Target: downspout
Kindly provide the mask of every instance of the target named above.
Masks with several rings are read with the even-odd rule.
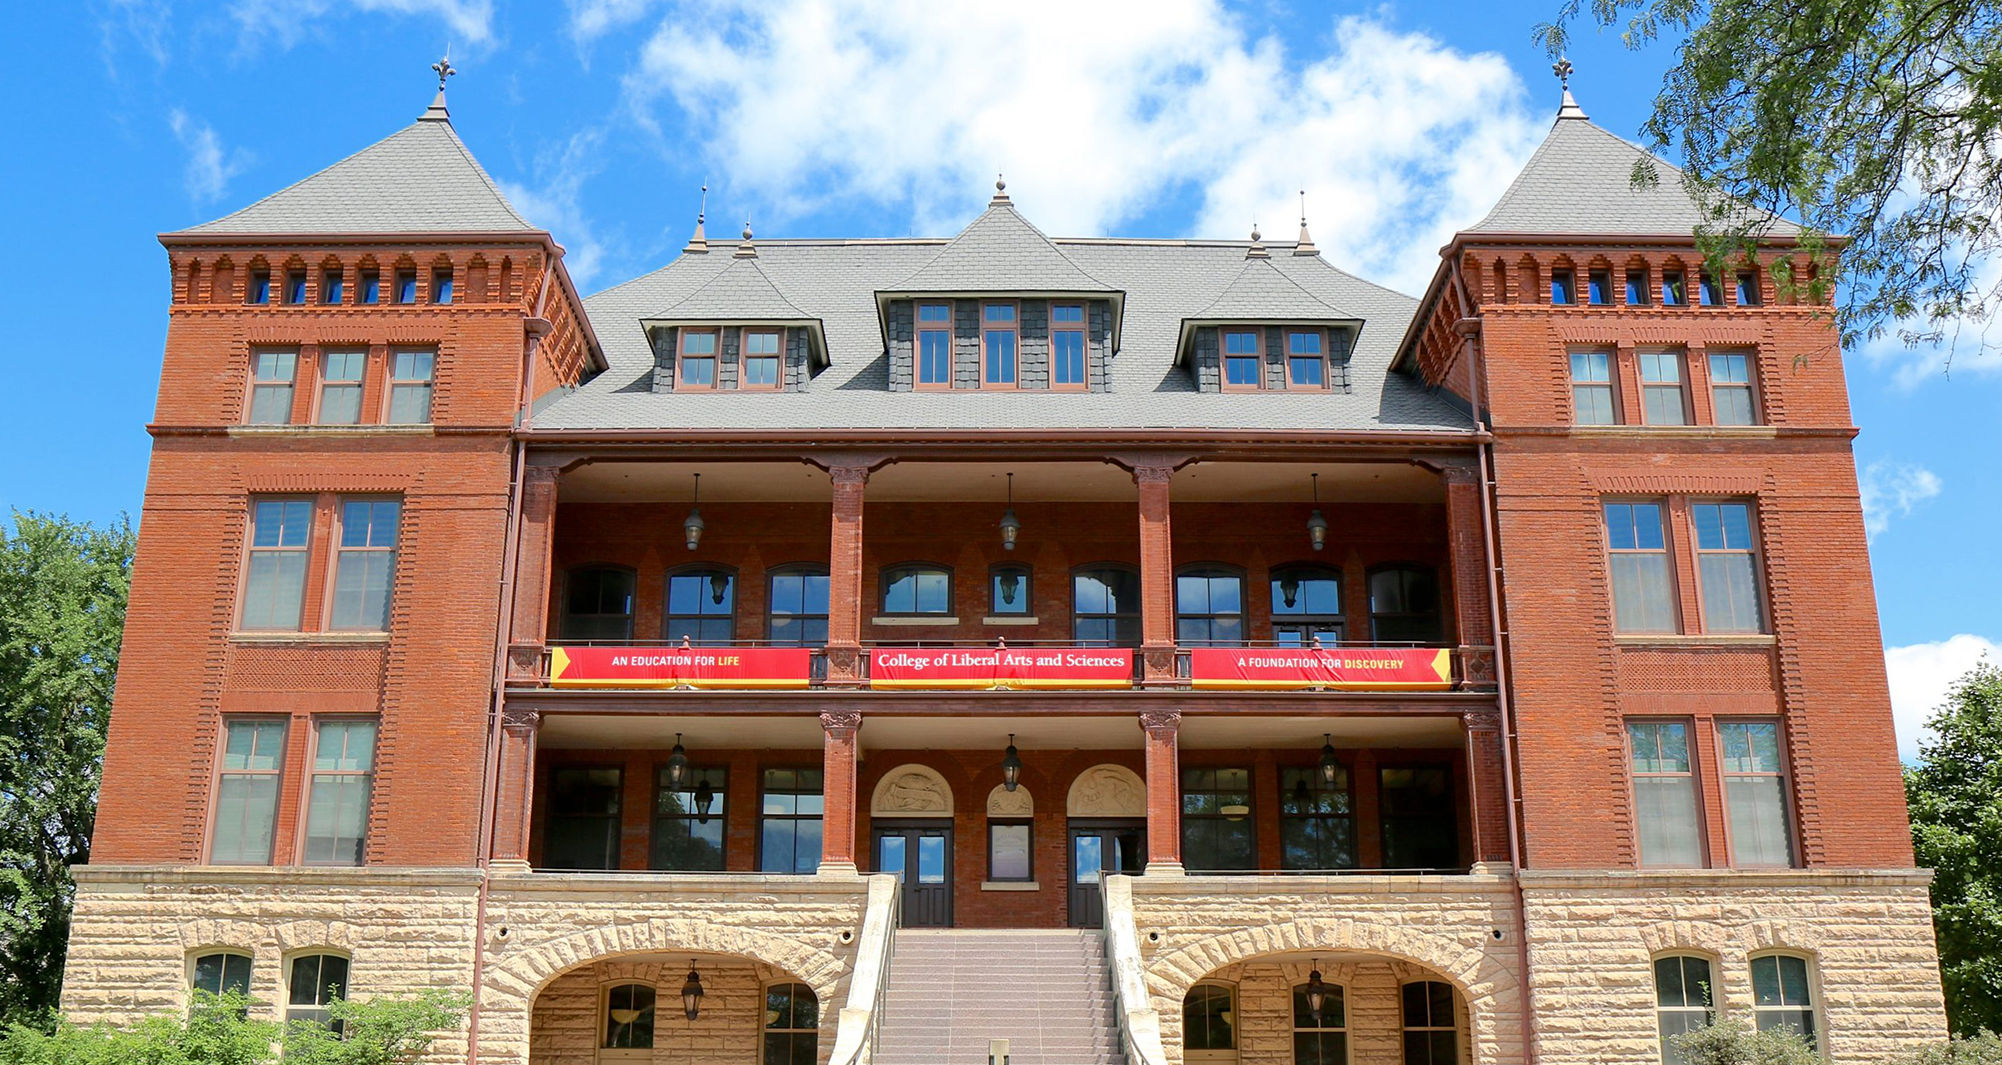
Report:
[[[1502,605],[1494,505],[1494,474],[1492,442],[1478,443],[1483,541],[1490,599],[1491,625],[1494,631],[1497,705],[1501,720],[1503,769],[1511,879],[1517,910],[1516,925],[1524,1059],[1526,1065],[1534,1065],[1539,1055],[1530,976],[1530,956],[1525,892],[1522,884],[1521,799],[1518,793],[1514,753],[1517,737],[1510,694],[1506,635]],[[1484,400],[1488,383],[1481,359],[1483,337],[1468,337],[1472,389],[1469,398],[1477,425],[1492,439],[1491,407]],[[1463,305],[1471,311],[1475,306],[1468,294],[1456,254],[1450,262],[1450,271]]]
[[[497,818],[499,762],[507,660],[514,603],[527,442],[517,435],[512,438],[512,470],[500,592],[482,799],[482,808],[476,864],[480,871],[475,918],[474,956],[468,1024],[467,1065],[478,1065],[491,854]],[[525,337],[521,384],[518,393],[517,429],[527,429],[532,417],[532,376],[543,333],[535,332]],[[531,320],[543,319],[557,259],[551,256]]]

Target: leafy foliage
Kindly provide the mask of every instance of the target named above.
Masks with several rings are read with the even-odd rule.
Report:
[[[99,776],[128,591],[134,536],[126,520],[103,529],[57,517],[15,512],[11,532],[0,527],[0,1023],[46,1023],[58,998],[73,890],[67,867],[88,860]]]
[[[1936,871],[1931,894],[1950,1022],[1955,1031],[1968,1035],[1982,1029],[2002,1030],[2002,670],[1985,661],[1956,682],[1930,723],[1938,738],[1922,746],[1920,764],[1906,770],[1905,780],[1917,862]]]
[[[1971,1039],[1955,1039],[1950,1043],[1927,1048],[1915,1054],[1898,1059],[1893,1065],[2002,1065],[2002,1038],[1990,1032],[1984,1032]]]
[[[285,1061],[317,1065],[401,1065],[419,1060],[441,1031],[456,1027],[470,1008],[471,996],[466,992],[429,989],[413,997],[358,1000],[338,1000],[328,1005],[331,1025],[296,1024],[285,1035]]]
[[[1820,1065],[1821,1057],[1795,1033],[1776,1031],[1756,1031],[1742,1022],[1727,1020],[1717,1024],[1672,1037],[1670,1042],[1681,1054],[1684,1065]]]
[[[1637,49],[1664,36],[1686,35],[1641,134],[1651,149],[1683,157],[1692,190],[1720,221],[1703,241],[1712,257],[1754,246],[1774,214],[1795,217],[1817,233],[1848,235],[1838,266],[1848,294],[1840,313],[1845,343],[1891,331],[1912,345],[1957,340],[1961,322],[1983,320],[2002,306],[2002,270],[1992,270],[2002,239],[2002,6],[1998,0],[1589,0],[1590,18],[1602,27],[1620,26],[1624,43]],[[1536,31],[1551,55],[1561,55],[1587,0],[1561,0],[1556,18]],[[1812,235],[1805,249],[1824,266],[1817,282],[1834,279],[1836,265]],[[1757,211],[1732,211],[1732,200]]]
[[[0,1065],[262,1065],[279,1060],[281,1048],[286,1065],[413,1065],[442,1031],[458,1028],[471,1003],[467,992],[431,989],[412,997],[384,997],[331,1003],[329,1012],[342,1034],[314,1022],[297,1022],[284,1029],[272,1021],[250,1018],[252,1001],[235,992],[218,997],[197,990],[187,1016],[153,1015],[129,1027],[59,1025],[52,1034],[22,1024],[0,1032]]]

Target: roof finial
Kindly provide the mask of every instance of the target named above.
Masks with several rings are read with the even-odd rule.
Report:
[[[445,88],[447,79],[459,72],[451,64],[449,57],[449,43],[440,61],[431,65],[431,69],[439,76],[439,89],[441,93]]]
[[[1318,248],[1314,244],[1309,233],[1306,214],[1305,193],[1304,188],[1300,193],[1301,207],[1300,230],[1298,239],[1293,254],[1298,255],[1318,255]]]
[[[446,79],[459,72],[450,64],[448,44],[443,58],[429,67],[437,74],[439,86],[436,97],[419,120],[449,121],[449,113],[446,106],[445,95]]]
[[[741,258],[756,258],[758,254],[753,242],[753,233],[750,222],[747,218],[742,234],[743,240],[734,253],[734,257]]]
[[[1559,119],[1571,118],[1584,119],[1588,117],[1579,106],[1569,89],[1568,82],[1575,69],[1568,57],[1561,57],[1552,67],[1553,73],[1559,78],[1562,91],[1561,105],[1558,115]]]
[[[1246,253],[1246,259],[1259,258],[1269,258],[1269,253],[1262,243],[1262,235],[1256,222],[1254,221],[1251,233],[1251,242]]]
[[[997,178],[995,184],[996,191],[989,205],[1000,204],[1006,204],[1011,202],[1006,192],[1006,185],[1004,177],[997,173]]]
[[[709,250],[705,231],[707,186],[705,181],[701,187],[701,198],[697,221],[692,237],[682,250],[684,254],[706,254]]]

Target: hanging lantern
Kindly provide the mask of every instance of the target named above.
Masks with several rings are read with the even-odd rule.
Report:
[[[1331,742],[1331,734],[1324,734],[1324,745],[1321,751],[1318,765],[1323,783],[1331,787],[1336,784],[1341,770],[1341,766]]]
[[[1318,968],[1318,959],[1315,960],[1315,968],[1311,970],[1305,991],[1308,1007],[1318,1020],[1327,997],[1327,987]]]
[[[1017,791],[1022,762],[1014,742],[1014,734],[1010,734],[1008,743],[1001,765],[1004,781],[1004,789],[1008,792]]]
[[[1329,525],[1318,505],[1318,473],[1312,474],[1314,508],[1307,522],[1307,528],[1314,551],[1324,550]]]
[[[684,522],[685,543],[688,550],[693,551],[697,548],[706,525],[699,512],[699,482],[700,474],[694,474],[694,504]]]
[[[671,790],[679,790],[686,782],[690,766],[689,760],[681,741],[681,734],[677,733],[677,738],[666,765],[666,783]]]
[[[1013,607],[1021,590],[1023,581],[1022,574],[1016,571],[1006,571],[997,575],[997,587],[1001,604],[1008,607]]]
[[[698,823],[705,825],[710,821],[709,805],[713,802],[715,793],[713,788],[705,777],[697,784],[694,794],[694,802],[698,817]]]
[[[1289,575],[1281,578],[1279,586],[1284,606],[1290,610],[1297,605],[1301,582],[1297,576]]]
[[[1008,504],[999,523],[1002,536],[1002,545],[1005,550],[1014,550],[1022,525],[1012,508],[1012,472],[1008,474]]]
[[[691,960],[691,968],[686,978],[681,992],[686,1018],[690,1021],[696,1020],[699,1013],[700,1000],[705,993],[699,975],[694,966],[695,961]]]
[[[1303,775],[1297,778],[1291,794],[1296,807],[1296,812],[1310,812],[1312,805],[1312,795],[1308,785],[1306,777]]]

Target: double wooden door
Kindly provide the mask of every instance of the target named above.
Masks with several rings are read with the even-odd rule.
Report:
[[[1144,867],[1146,822],[1142,819],[1114,819],[1092,820],[1074,819],[1069,822],[1068,870],[1069,878],[1069,914],[1071,927],[1094,928],[1103,926],[1104,912],[1100,873],[1139,875]]]

